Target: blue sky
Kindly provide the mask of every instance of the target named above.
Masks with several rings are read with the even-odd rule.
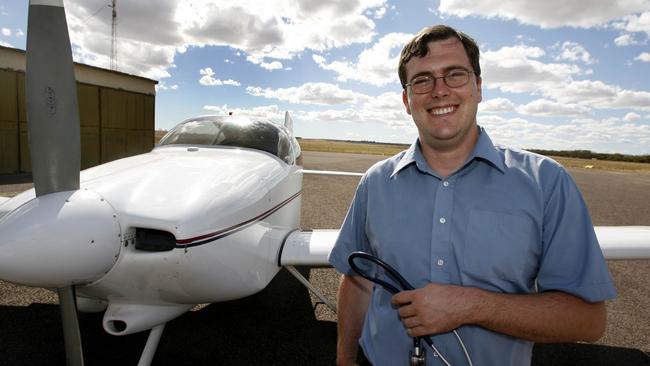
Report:
[[[479,107],[478,120],[496,142],[524,148],[573,149],[650,155],[650,0],[442,0],[438,1],[388,0],[243,0],[239,1],[119,0],[117,4],[118,24],[118,70],[159,80],[156,102],[156,128],[169,129],[183,119],[198,115],[248,111],[282,121],[285,109],[293,113],[296,135],[305,137],[411,143],[417,133],[401,102],[401,89],[397,77],[397,57],[404,43],[425,25],[446,23],[473,36],[480,45],[483,76],[483,101]],[[65,1],[75,61],[108,68],[110,51],[111,13],[108,0]],[[28,1],[0,0],[0,45],[24,49]]]

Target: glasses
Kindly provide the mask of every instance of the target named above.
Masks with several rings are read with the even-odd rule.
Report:
[[[423,94],[431,92],[434,88],[437,79],[442,79],[447,86],[451,88],[456,88],[461,87],[467,84],[469,80],[469,75],[474,72],[461,69],[457,69],[449,72],[445,75],[441,77],[435,77],[427,75],[418,76],[412,79],[410,83],[404,84],[404,88],[410,86],[413,92],[417,94]]]

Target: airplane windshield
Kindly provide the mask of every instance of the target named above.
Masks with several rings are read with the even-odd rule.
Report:
[[[224,117],[208,116],[187,120],[176,127],[161,139],[159,146],[172,145],[197,145],[230,146],[257,149],[273,154],[288,163],[293,163],[290,140],[286,132],[279,126],[269,121],[259,120],[243,117],[236,117],[232,116]]]

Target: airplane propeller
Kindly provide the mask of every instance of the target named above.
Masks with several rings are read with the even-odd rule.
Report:
[[[31,0],[29,5],[26,62],[26,92],[29,142],[33,180],[37,197],[60,192],[79,190],[80,152],[80,129],[74,69],[66,19],[62,0]],[[83,365],[83,357],[76,305],[74,286],[69,284],[58,289],[59,300],[66,352],[67,365]]]

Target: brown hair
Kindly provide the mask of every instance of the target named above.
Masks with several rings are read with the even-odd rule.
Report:
[[[435,25],[423,29],[408,43],[404,47],[401,53],[399,62],[398,71],[400,81],[403,87],[407,82],[406,64],[414,57],[424,57],[428,52],[428,43],[434,41],[439,41],[451,38],[458,38],[462,43],[474,72],[476,76],[480,76],[481,73],[479,61],[479,49],[474,39],[462,32],[457,31],[453,28],[446,25]]]

